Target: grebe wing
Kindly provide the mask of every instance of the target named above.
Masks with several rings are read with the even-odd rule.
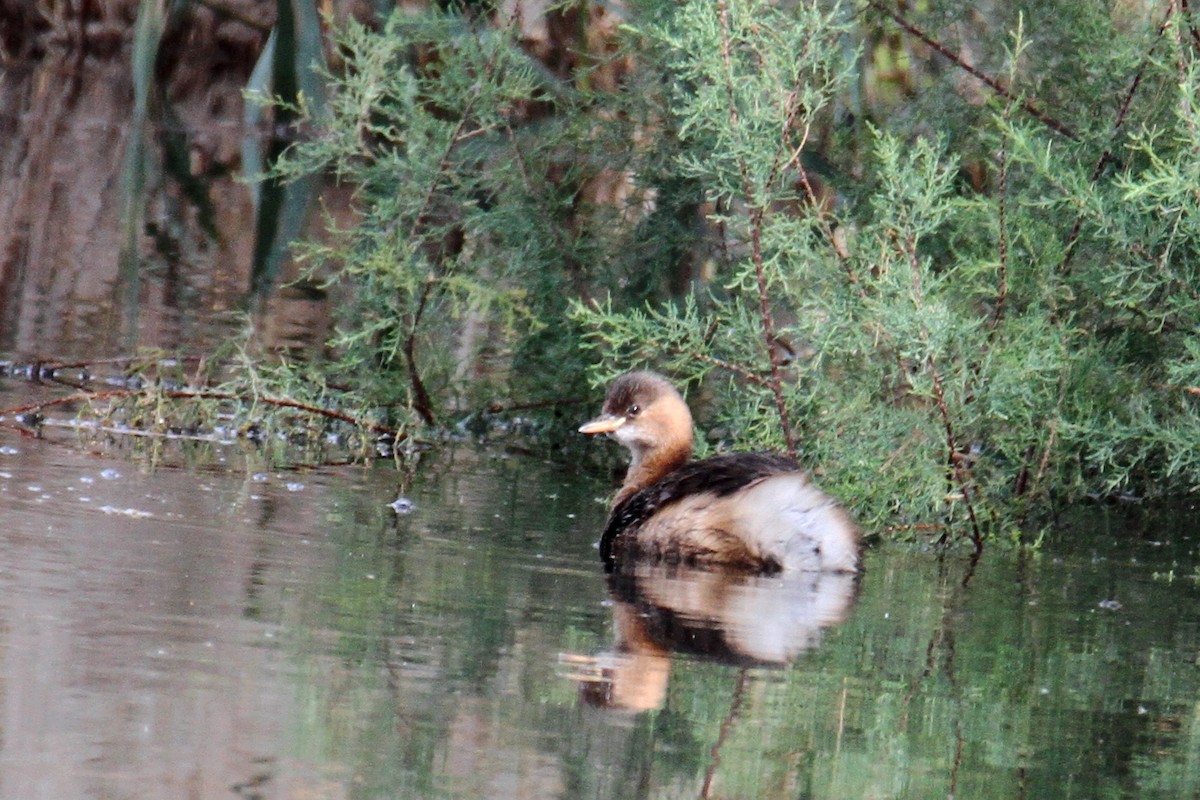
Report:
[[[857,572],[859,531],[848,514],[836,500],[823,492],[801,475],[782,474],[768,477],[748,487],[729,506],[730,525],[764,561],[775,562],[785,571],[816,571]]]
[[[702,495],[712,499],[727,497],[766,477],[787,474],[808,482],[795,460],[782,456],[757,453],[733,453],[688,463],[675,470],[656,483],[632,495],[613,509],[600,542],[600,556],[611,569],[615,561],[617,541],[626,532],[633,534],[647,522],[667,508],[689,498],[695,501]],[[701,502],[702,507],[708,508],[708,502]]]
[[[859,530],[844,509],[834,499],[817,488],[790,458],[761,454],[731,454],[685,465],[655,484],[635,494],[614,509],[600,543],[601,555],[609,569],[613,567],[621,540],[630,536],[629,549],[681,561],[718,561],[728,565],[771,570],[857,572]]]

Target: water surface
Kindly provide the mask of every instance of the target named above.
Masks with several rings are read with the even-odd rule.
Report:
[[[1182,797],[1200,794],[1200,642],[1194,530],[1184,509],[1172,526],[1119,524],[1106,509],[1089,509],[1055,531],[1058,540],[1031,557],[990,551],[971,575],[967,559],[893,546],[871,549],[861,579],[730,579],[708,573],[649,569],[616,581],[603,574],[595,550],[609,485],[563,464],[460,445],[427,457],[407,479],[390,464],[297,472],[263,470],[243,451],[201,469],[167,456],[152,468],[135,455],[33,439],[0,429],[0,659],[0,798],[583,798]],[[387,506],[400,495],[413,503],[406,514]]]

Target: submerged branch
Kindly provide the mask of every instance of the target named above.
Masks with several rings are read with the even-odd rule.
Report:
[[[215,400],[247,403],[251,401],[281,408],[290,408],[309,414],[347,423],[374,433],[395,437],[396,441],[408,439],[408,434],[388,427],[341,412],[289,399],[257,396],[249,398],[231,392],[204,390],[156,390],[155,394],[169,399],[188,400]],[[0,417],[19,416],[66,404],[142,396],[147,394],[146,390],[132,389],[115,389],[95,392],[83,392],[0,410]]]

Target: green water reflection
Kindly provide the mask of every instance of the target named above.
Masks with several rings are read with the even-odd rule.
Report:
[[[407,485],[390,466],[257,473],[236,454],[203,469],[160,466],[49,441],[12,437],[0,441],[0,710],[0,797],[585,798],[1171,798],[1200,796],[1200,625],[1193,509],[1123,521],[1106,509],[1085,509],[1053,531],[1056,540],[1035,556],[989,551],[972,574],[966,559],[891,546],[871,549],[861,578],[745,579],[649,568],[615,579],[603,574],[594,545],[603,524],[606,483],[557,464],[463,448],[430,456]],[[387,505],[400,493],[413,501],[413,511],[398,515]]]
[[[846,620],[814,634],[814,646],[787,664],[726,663],[688,654],[657,654],[642,678],[661,683],[635,711],[598,701],[584,677],[631,656],[614,621],[624,605],[611,595],[592,548],[605,512],[595,500],[606,488],[545,463],[469,456],[424,469],[408,492],[417,509],[392,520],[350,493],[320,523],[329,533],[337,556],[322,575],[306,578],[284,617],[303,713],[292,722],[287,763],[314,769],[313,779],[351,797],[813,797],[1172,797],[1200,794],[1200,710],[1194,540],[1186,529],[1159,532],[1157,541],[1121,529],[1097,531],[1095,519],[1063,527],[1068,539],[1091,542],[1085,549],[1067,543],[1027,559],[990,552],[969,578],[967,561],[897,548],[873,549]]]

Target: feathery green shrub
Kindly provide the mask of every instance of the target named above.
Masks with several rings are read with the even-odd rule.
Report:
[[[718,446],[771,447],[794,451],[872,529],[914,535],[1016,538],[1057,501],[1186,493],[1200,483],[1199,340],[1200,165],[1196,21],[1189,11],[1034,1],[984,17],[962,2],[905,16],[884,2],[639,1],[625,6],[566,4],[541,11],[561,38],[556,60],[527,43],[523,15],[506,11],[396,13],[378,32],[352,25],[337,40],[342,60],[325,127],[288,155],[286,175],[323,170],[357,187],[360,219],[330,246],[310,246],[305,255],[352,285],[334,351],[368,403],[405,397],[412,422],[443,423],[494,401],[537,404],[599,395],[593,388],[626,368],[651,366],[702,392],[702,420]]]

